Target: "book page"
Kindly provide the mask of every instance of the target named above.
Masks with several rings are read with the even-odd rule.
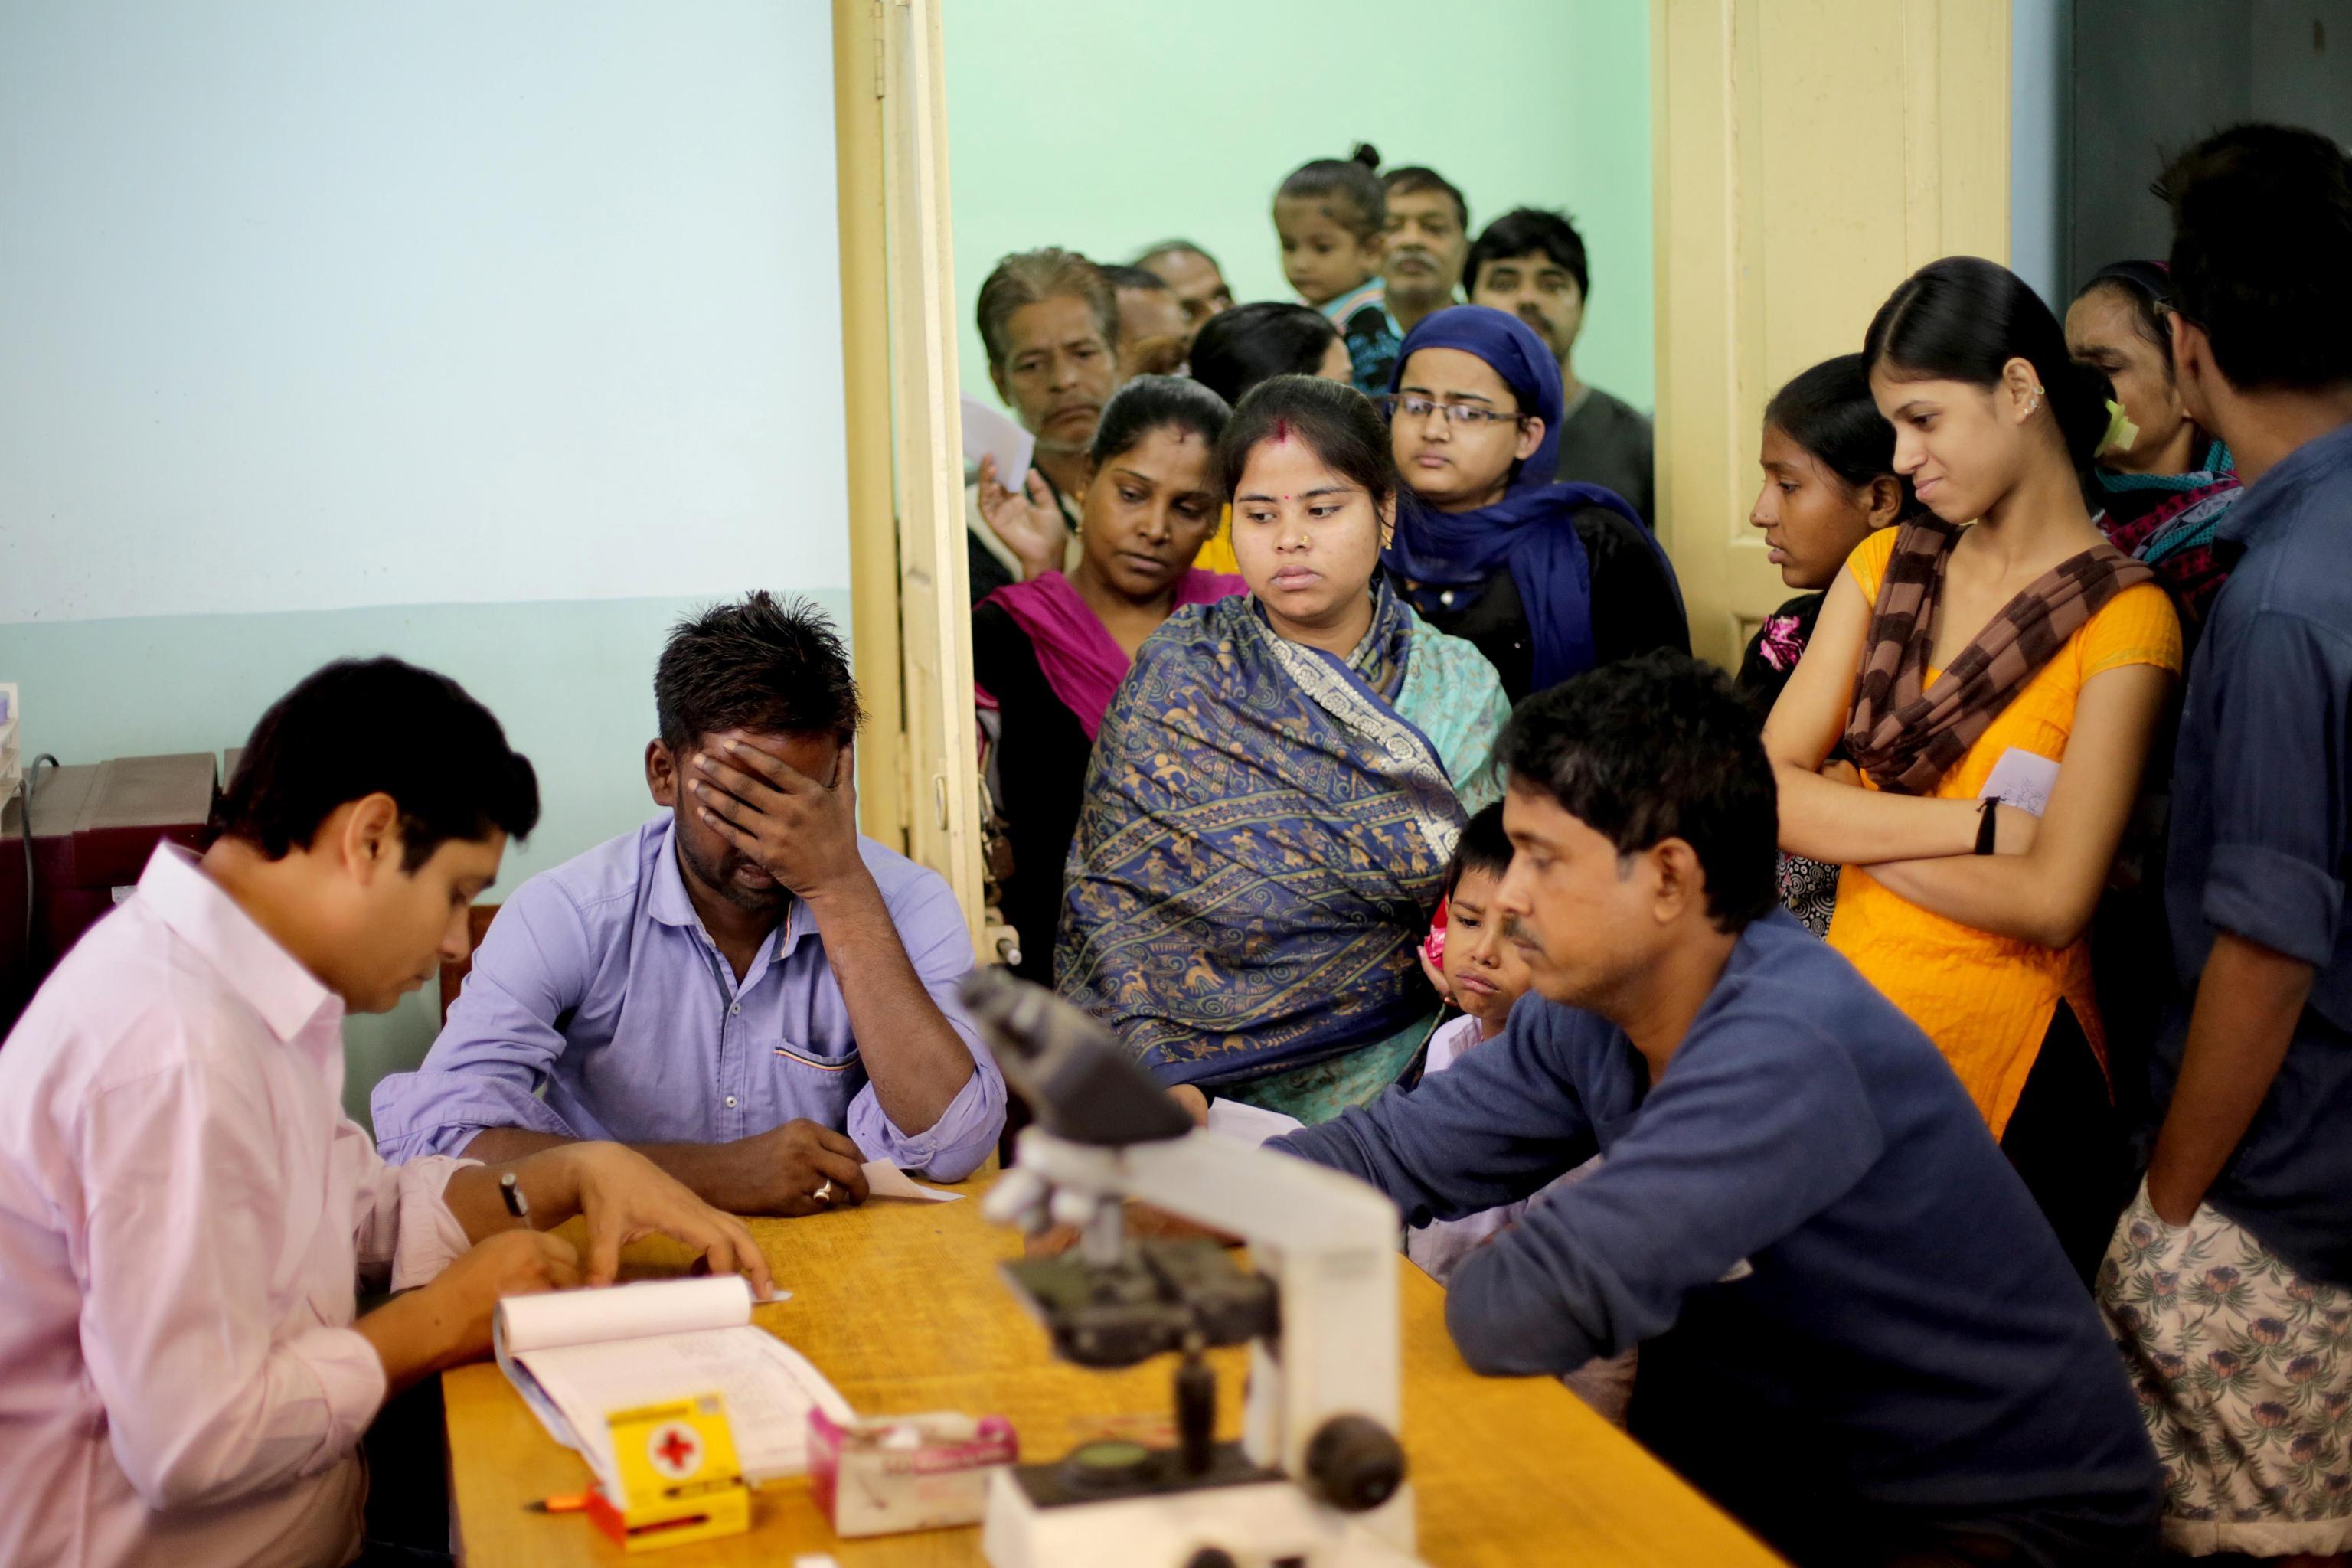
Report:
[[[838,1422],[856,1418],[848,1405],[803,1356],[763,1330],[744,1326],[631,1339],[624,1343],[563,1345],[517,1352],[513,1357],[578,1441],[549,1423],[551,1433],[581,1453],[609,1489],[615,1474],[606,1418],[614,1411],[715,1389],[724,1397],[737,1452],[746,1478],[755,1482],[806,1469],[807,1415],[814,1405]]]
[[[648,1281],[606,1288],[512,1296],[501,1299],[494,1321],[494,1342],[501,1362],[513,1352],[555,1346],[628,1339],[749,1324],[752,1302],[748,1282],[739,1275]]]

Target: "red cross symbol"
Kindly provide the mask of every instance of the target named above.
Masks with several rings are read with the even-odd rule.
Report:
[[[648,1454],[656,1468],[674,1479],[682,1479],[698,1467],[702,1445],[689,1428],[670,1423],[658,1429],[649,1443]]]

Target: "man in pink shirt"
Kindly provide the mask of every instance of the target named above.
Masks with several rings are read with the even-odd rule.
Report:
[[[488,1351],[490,1316],[501,1295],[612,1280],[625,1239],[658,1230],[768,1291],[767,1268],[749,1233],[635,1154],[609,1143],[577,1143],[498,1166],[437,1158],[389,1168],[342,1110],[341,1020],[347,1011],[383,1011],[466,951],[467,907],[495,878],[506,841],[536,824],[537,782],[490,714],[445,678],[382,658],[320,669],[264,715],[217,816],[218,839],[201,859],[159,847],[133,895],[67,956],[0,1049],[0,1560],[83,1568],[248,1563],[342,1565],[360,1552],[365,1477],[357,1445],[389,1394]],[[541,1225],[584,1213],[589,1254],[509,1217],[498,1189],[511,1171]],[[360,1284],[406,1292],[357,1317]]]

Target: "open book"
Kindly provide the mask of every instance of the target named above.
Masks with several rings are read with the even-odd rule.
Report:
[[[715,1389],[723,1395],[744,1477],[753,1482],[805,1470],[809,1410],[817,1406],[837,1423],[856,1418],[849,1405],[803,1355],[751,1322],[751,1289],[740,1276],[730,1275],[506,1298],[493,1320],[498,1363],[552,1436],[581,1454],[610,1493],[617,1483],[606,1418],[614,1412]]]

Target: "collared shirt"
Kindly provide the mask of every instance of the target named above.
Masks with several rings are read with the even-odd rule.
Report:
[[[358,1283],[402,1288],[428,1279],[468,1244],[439,1196],[457,1161],[390,1168],[341,1110],[342,1005],[178,849],[158,848],[131,899],[90,931],[46,983],[0,1053],[0,1563],[81,1568],[247,1563],[341,1564],[358,1547],[365,1479],[356,1445],[385,1397],[385,1373],[373,1346],[352,1329]]]
[[[2218,931],[2226,931],[2315,967],[2315,985],[2284,1062],[2237,1152],[2208,1196],[2217,1209],[2246,1226],[2308,1278],[2352,1286],[2352,921],[2346,919],[2347,853],[2352,853],[2352,424],[2303,445],[2246,490],[2215,531],[2221,548],[2245,551],[2216,598],[2188,681],[2176,756],[2166,896],[2179,974],[2192,992]],[[2156,1054],[2156,1106],[2167,1104],[2185,1045],[2186,1017],[2177,1019]]]
[[[930,1129],[910,1135],[889,1120],[868,1080],[845,1002],[808,910],[797,901],[739,981],[698,918],[677,866],[672,820],[667,815],[523,883],[493,921],[442,1032],[419,1071],[383,1079],[371,1101],[380,1149],[391,1160],[462,1152],[485,1128],[513,1127],[561,1136],[637,1142],[725,1142],[763,1132],[798,1117],[847,1132],[866,1156],[957,1181],[983,1163],[1003,1128],[1003,1079],[963,1012],[956,988],[974,963],[967,925],[945,881],[925,868],[862,837],[859,845],[918,976],[973,1057],[975,1072]]]
[[[1630,1416],[1633,1435],[1799,1562],[1853,1545],[1864,1514],[1924,1523],[2042,1510],[2112,1519],[2121,1536],[2152,1538],[2159,1501],[2158,1464],[2105,1330],[2044,1219],[1933,1044],[1838,954],[1779,909],[1748,925],[1657,1083],[1623,1031],[1599,1016],[1528,995],[1514,1007],[1504,1033],[1416,1086],[1269,1145],[1360,1176],[1395,1200],[1410,1224],[1457,1218],[1525,1198],[1600,1151],[1599,1169],[1529,1205],[1518,1223],[1458,1263],[1448,1287],[1447,1324],[1472,1365],[1490,1373],[1558,1373],[1640,1343],[1642,1370]]]

